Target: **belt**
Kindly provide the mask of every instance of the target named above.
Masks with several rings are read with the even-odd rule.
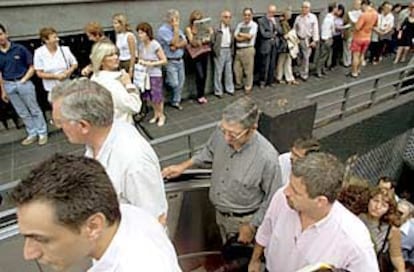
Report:
[[[224,212],[218,211],[220,214],[226,217],[242,217],[250,215],[255,213],[258,210],[254,210],[254,211],[245,212],[245,213],[227,212]]]
[[[237,47],[237,49],[242,49],[251,48],[255,46],[247,46],[245,47]]]
[[[183,59],[181,58],[167,58],[167,60],[172,61],[180,61]]]
[[[4,81],[19,81],[25,76],[22,76],[17,78],[7,79],[3,78]]]
[[[308,38],[304,37],[306,38],[298,37],[300,41],[301,40],[305,40],[310,39]]]

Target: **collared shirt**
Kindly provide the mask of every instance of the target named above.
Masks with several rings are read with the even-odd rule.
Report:
[[[205,164],[211,164],[212,168],[211,185],[209,195],[211,201],[218,211],[229,212],[243,213],[255,211],[253,218],[251,223],[256,226],[260,224],[273,194],[281,185],[281,181],[280,170],[277,158],[279,154],[272,145],[259,132],[255,132],[250,140],[243,146],[241,150],[236,151],[225,142],[224,136],[220,130],[216,129],[213,133],[203,149],[192,158],[194,164],[199,166]]]
[[[414,264],[414,219],[409,219],[408,221],[403,224],[400,228],[401,234],[401,243],[402,253],[405,261],[411,263],[409,264]]]
[[[253,36],[252,37],[249,41],[239,42],[236,43],[237,48],[252,47],[255,45],[256,36],[257,36],[258,27],[257,23],[252,20],[247,24],[243,21],[238,24],[237,25],[234,35],[237,36],[239,32],[240,33],[248,33]]]
[[[269,206],[262,224],[259,228],[256,237],[256,242],[265,248],[266,266],[269,272],[293,272],[308,265],[323,262],[354,272],[379,272],[376,256],[373,245],[368,231],[364,224],[341,204],[335,200],[328,215],[324,218],[303,231],[299,215],[297,212],[289,207],[282,187],[274,196]]]
[[[182,48],[177,49],[173,52],[170,47],[172,41],[174,37],[174,32],[172,26],[168,24],[164,24],[159,28],[158,32],[157,39],[161,45],[165,53],[167,58],[182,58],[184,54],[184,49]],[[185,40],[186,38],[184,34],[180,28],[179,32],[179,36],[181,40]]]
[[[63,73],[70,68],[72,64],[77,64],[77,61],[70,50],[68,46],[58,46],[57,51],[52,54],[47,48],[45,44],[35,50],[34,55],[34,70],[41,70],[46,73],[57,74]],[[57,84],[61,83],[61,81],[53,79],[42,79],[43,85],[45,90],[50,92]]]
[[[321,39],[323,40],[327,40],[332,38],[335,33],[335,17],[332,13],[328,13],[325,17],[322,24],[321,29]]]
[[[93,265],[87,272],[127,272],[146,271],[169,272],[178,272],[182,270],[179,267],[175,250],[163,228],[158,222],[147,213],[141,209],[127,204],[120,204],[121,216],[121,220],[118,228],[108,247],[105,251],[102,257],[98,260],[93,260]]]
[[[158,158],[155,152],[148,142],[140,135],[136,128],[127,123],[119,121],[115,121],[98,154],[95,159],[101,163],[110,177],[121,203],[128,203],[142,208],[156,217],[167,212],[167,203],[165,191]],[[86,151],[85,156],[93,159],[93,151],[90,146],[86,146]]]
[[[291,158],[291,152],[287,152],[280,155],[278,159],[279,159],[279,163],[281,171],[282,183],[284,185],[288,184],[290,179],[291,171],[292,167]]]
[[[0,51],[0,71],[4,80],[13,80],[22,78],[27,72],[29,67],[32,66],[33,62],[32,54],[22,45],[10,41],[10,48],[6,52]]]
[[[91,80],[96,82],[107,89],[111,94],[113,100],[114,110],[114,119],[124,121],[132,124],[133,120],[132,115],[139,112],[141,108],[142,104],[139,92],[128,92],[126,88],[119,79],[121,76],[121,72],[117,71],[100,71],[93,74]]]
[[[313,41],[319,41],[319,27],[318,20],[315,14],[311,13],[306,14],[308,15],[300,15],[296,17],[293,28],[295,29],[298,37],[302,39],[308,39],[312,38]]]
[[[223,24],[221,24],[222,35],[221,44],[221,48],[230,48],[231,44],[231,37],[230,26],[226,26]]]

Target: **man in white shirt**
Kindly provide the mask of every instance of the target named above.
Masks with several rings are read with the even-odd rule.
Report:
[[[320,262],[325,262],[352,272],[378,272],[378,265],[376,256],[369,232],[361,220],[349,211],[340,203],[336,200],[338,193],[342,188],[343,166],[333,155],[320,152],[315,152],[295,161],[293,165],[291,178],[288,186],[281,188],[273,197],[265,216],[256,234],[256,245],[249,266],[249,272],[259,272],[261,264],[260,259],[264,252],[266,259],[266,267],[269,272],[293,272],[308,265]]]
[[[17,214],[19,230],[25,239],[23,252],[25,260],[36,260],[40,263],[49,266],[56,271],[66,271],[82,262],[86,258],[93,258],[93,263],[87,272],[131,272],[140,271],[177,272],[181,271],[174,248],[168,238],[162,226],[150,215],[142,209],[126,204],[119,204],[116,193],[104,168],[96,161],[92,159],[70,155],[60,155],[56,154],[33,170],[30,175],[19,184],[12,193],[12,197],[17,205]]]
[[[284,185],[288,184],[290,178],[292,165],[297,159],[305,157],[308,153],[317,152],[320,150],[320,145],[317,139],[313,138],[299,138],[295,140],[290,151],[279,155],[279,164],[281,169],[282,183]]]
[[[236,89],[244,89],[246,94],[251,93],[253,85],[253,81],[255,50],[255,44],[258,28],[257,23],[253,21],[253,12],[252,8],[243,8],[243,21],[238,24],[235,29],[234,36],[236,43],[236,50],[234,62],[234,73],[235,79]],[[244,76],[245,77],[244,84],[243,81]]]
[[[234,42],[233,30],[231,27],[231,20],[232,16],[230,10],[224,10],[221,14],[221,19],[220,24],[218,28],[214,29],[214,33],[211,40],[214,57],[214,94],[219,98],[221,98],[223,94],[222,78],[224,72],[224,84],[225,90],[228,94],[232,95],[234,94],[233,73],[232,67],[234,47]]]
[[[319,55],[316,61],[316,77],[321,78],[325,73],[325,66],[331,54],[333,41],[333,36],[335,32],[335,15],[337,12],[337,3],[331,3],[328,7],[328,13],[325,17],[322,24],[321,29],[321,35],[319,51]]]
[[[300,40],[299,48],[301,53],[300,66],[299,68],[300,78],[305,81],[308,79],[309,73],[309,59],[312,53],[312,50],[316,48],[319,40],[319,27],[318,20],[315,14],[310,12],[311,6],[310,1],[304,1],[302,4],[302,11],[300,15],[296,17],[293,28],[296,30],[297,35]]]
[[[52,91],[53,119],[56,126],[62,128],[71,143],[86,144],[86,156],[96,159],[104,166],[112,181],[121,203],[128,203],[142,208],[158,219],[162,224],[166,224],[167,204],[164,186],[159,163],[156,153],[149,144],[138,132],[133,126],[125,122],[119,121],[113,122],[113,102],[110,92],[100,85],[87,79],[78,79],[66,84],[60,85]]]

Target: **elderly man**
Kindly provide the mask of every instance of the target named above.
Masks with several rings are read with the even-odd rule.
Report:
[[[180,15],[178,11],[174,9],[172,9],[167,12],[166,19],[166,23],[161,26],[158,31],[157,38],[163,49],[167,58],[168,62],[165,68],[166,72],[165,79],[166,86],[172,91],[171,98],[171,106],[179,110],[183,109],[181,105],[181,95],[185,80],[185,71],[183,57],[184,53],[184,49],[187,44],[186,38],[180,27]]]
[[[232,57],[234,46],[234,40],[233,31],[231,28],[231,18],[232,16],[230,11],[224,10],[221,14],[221,19],[220,24],[218,28],[214,29],[214,33],[212,36],[212,45],[214,57],[214,92],[215,96],[221,98],[223,94],[222,77],[224,71],[224,83],[225,91],[231,95],[235,94],[234,93],[233,75],[232,66]]]
[[[279,43],[279,36],[281,35],[282,31],[280,23],[275,17],[277,9],[275,5],[269,5],[266,16],[259,18],[258,23],[258,28],[259,38],[258,36],[259,46],[260,60],[261,62],[259,74],[259,80],[260,88],[267,86],[273,86],[274,82],[277,54]]]
[[[243,21],[238,24],[235,29],[234,36],[236,43],[236,50],[234,62],[234,73],[235,79],[236,89],[244,89],[246,94],[250,94],[252,90],[253,85],[254,67],[255,49],[254,47],[258,28],[257,23],[253,21],[253,10],[250,8],[244,8],[243,13]],[[244,84],[243,82],[244,76],[245,77]]]
[[[414,271],[414,221],[413,217],[414,213],[414,205],[408,201],[403,199],[398,202],[398,211],[401,215],[401,225],[400,229],[401,233],[401,247],[407,271]]]
[[[312,53],[312,50],[315,49],[318,44],[319,38],[319,29],[318,20],[315,14],[310,12],[311,6],[310,2],[304,1],[302,4],[302,11],[300,15],[296,17],[293,28],[296,30],[297,35],[300,40],[299,48],[301,57],[300,60],[300,66],[299,68],[300,78],[305,81],[309,78],[309,59]]]
[[[216,209],[216,220],[219,227],[223,242],[232,235],[239,233],[239,242],[248,243],[252,241],[256,227],[260,225],[269,201],[276,189],[281,186],[280,171],[277,159],[278,153],[274,148],[257,130],[259,110],[256,104],[250,98],[241,98],[224,108],[222,119],[219,126],[211,136],[204,148],[197,154],[189,160],[177,165],[173,165],[163,169],[163,176],[167,178],[177,177],[187,169],[193,166],[198,166],[210,164],[212,168],[211,186],[209,196]]]
[[[157,218],[161,223],[166,224],[167,202],[159,162],[156,154],[149,144],[132,125],[121,121],[113,121],[113,103],[111,95],[104,87],[87,79],[80,79],[61,85],[52,91],[53,119],[56,126],[62,128],[71,143],[86,145],[86,156],[98,160],[105,168],[112,181],[121,203],[128,203],[143,208]]]
[[[55,271],[67,271],[72,267],[79,264],[82,259],[89,257],[94,259],[93,266],[87,270],[93,272],[103,271],[108,272],[120,271],[124,272],[143,271],[176,272],[181,271],[178,265],[176,253],[163,228],[153,217],[140,208],[125,204],[119,204],[116,193],[107,174],[102,166],[96,160],[70,155],[54,155],[32,171],[30,175],[19,184],[12,193],[12,197],[17,205],[17,214],[19,230],[25,239],[24,248],[24,259],[29,260],[36,260],[43,264],[51,266]]]
[[[354,272],[379,271],[377,260],[369,232],[363,223],[340,203],[335,200],[342,186],[343,170],[343,165],[332,155],[320,152],[316,152],[296,160],[293,164],[292,173],[289,184],[275,193],[264,219],[256,235],[256,245],[249,266],[249,272],[260,272],[261,257],[265,248],[266,267],[269,272],[293,272],[308,265],[323,262]]]
[[[24,123],[27,134],[27,137],[20,143],[23,145],[30,145],[38,140],[38,144],[42,145],[46,144],[48,140],[47,131],[47,126],[42,112],[38,104],[36,97],[35,88],[30,79],[33,75],[35,71],[33,65],[33,58],[31,53],[26,48],[19,44],[9,41],[7,32],[4,26],[0,23],[0,90],[2,100],[7,103],[10,101],[17,113]]]

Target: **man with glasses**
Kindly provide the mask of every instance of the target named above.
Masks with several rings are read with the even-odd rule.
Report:
[[[170,166],[163,169],[163,177],[168,178],[177,177],[187,169],[194,166],[212,166],[211,185],[209,195],[212,203],[216,209],[216,221],[219,227],[223,243],[232,235],[238,234],[238,241],[249,244],[253,239],[256,228],[260,225],[269,202],[273,194],[281,185],[280,169],[277,158],[279,154],[272,145],[257,130],[259,115],[259,108],[250,98],[242,97],[224,109],[221,122],[201,151],[190,159],[179,164]]]
[[[251,93],[253,84],[255,51],[255,42],[258,28],[257,23],[253,21],[253,10],[250,8],[244,8],[243,13],[243,21],[238,24],[235,30],[234,35],[236,42],[236,50],[234,62],[234,73],[235,79],[236,89],[244,89],[246,94]],[[246,78],[243,85],[243,80],[244,76]]]
[[[121,203],[128,203],[142,208],[158,219],[161,224],[166,225],[167,203],[159,162],[156,153],[150,145],[139,133],[133,125],[123,121],[114,121],[114,111],[111,93],[99,84],[88,79],[84,78],[56,86],[52,92],[53,119],[56,126],[62,128],[70,143],[78,144],[86,144],[85,156],[99,161],[104,167],[111,179]]]
[[[300,15],[296,17],[293,28],[295,29],[298,37],[300,41],[299,47],[300,51],[300,65],[299,69],[300,77],[303,81],[307,80],[309,76],[309,59],[312,53],[312,50],[316,48],[319,40],[319,29],[318,20],[315,14],[310,12],[311,6],[310,2],[304,1],[302,4],[302,11]]]
[[[232,66],[232,58],[234,45],[233,40],[234,40],[233,31],[231,27],[231,20],[232,16],[230,11],[224,10],[221,14],[220,26],[214,30],[214,33],[212,37],[212,45],[214,57],[214,92],[215,96],[221,98],[223,94],[222,77],[224,71],[224,79],[225,91],[231,95],[235,94],[234,93],[233,75]]]

